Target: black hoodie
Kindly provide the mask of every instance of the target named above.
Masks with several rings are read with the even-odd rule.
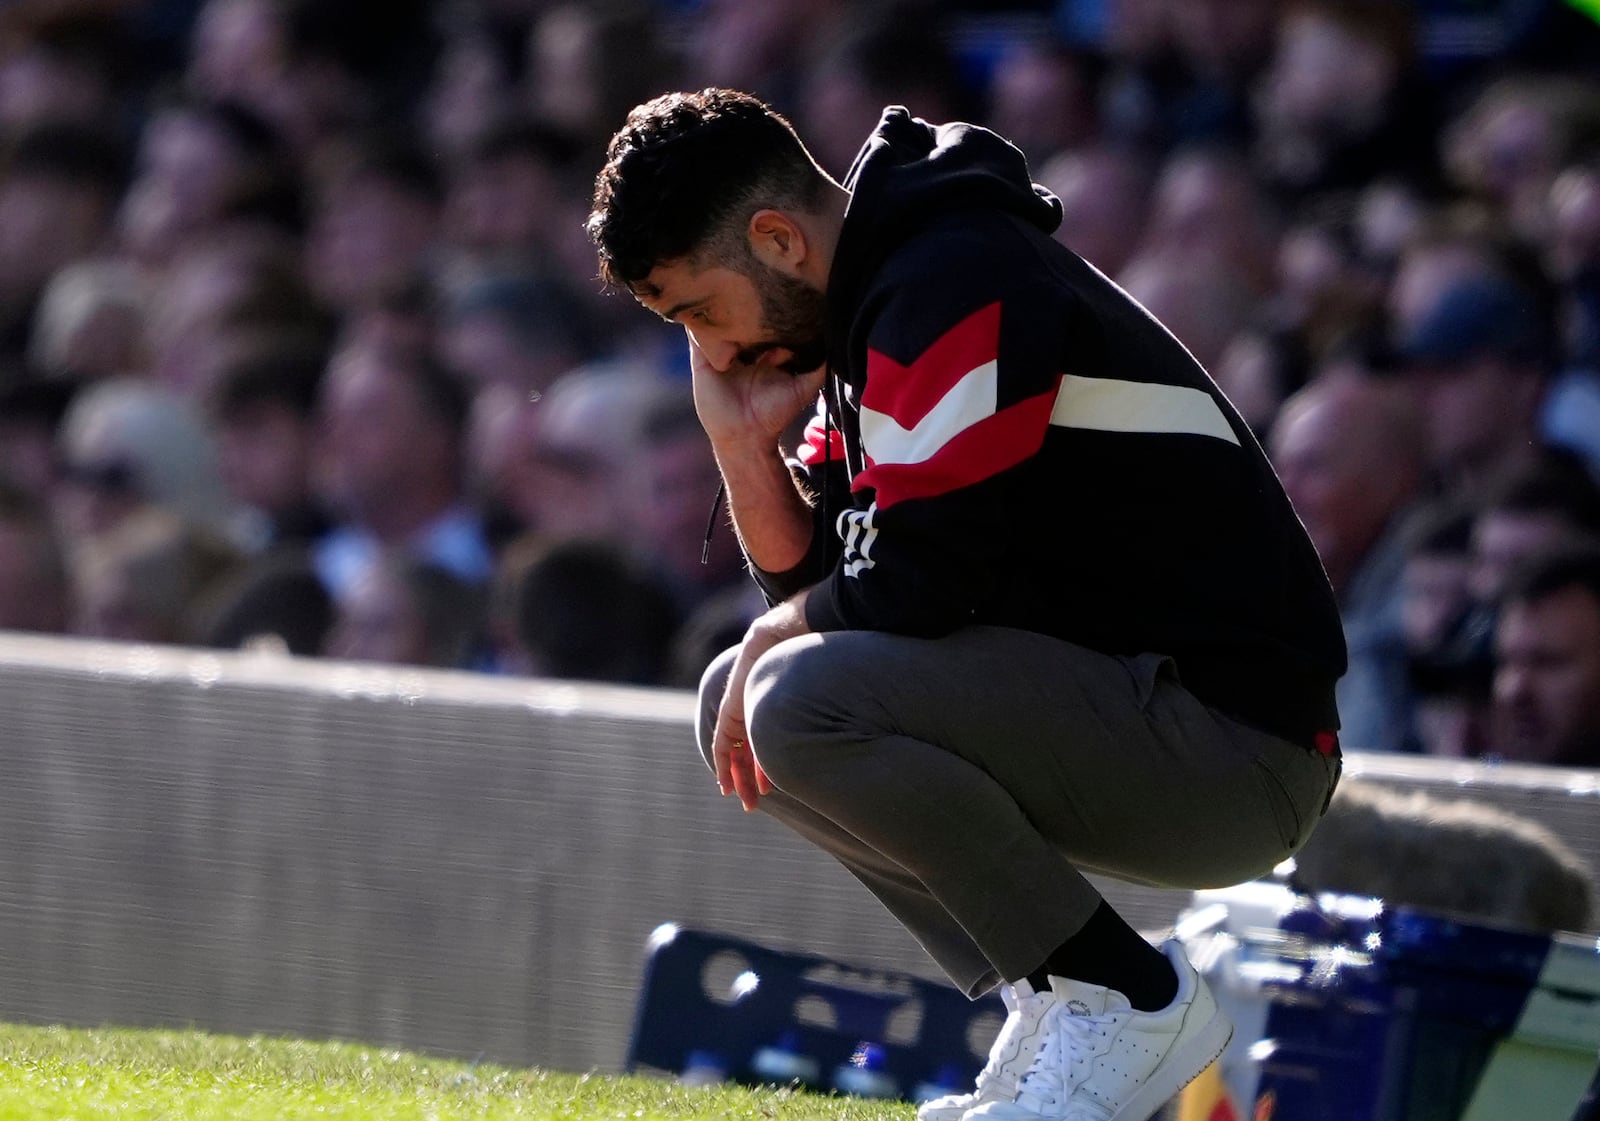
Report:
[[[1305,743],[1337,725],[1332,688],[1347,659],[1336,604],[1316,553],[1250,430],[1183,346],[1113,283],[1049,236],[1061,219],[1058,200],[1030,182],[1022,153],[990,131],[964,123],[933,127],[891,107],[861,152],[844,184],[851,194],[827,287],[830,388],[795,466],[820,497],[812,556],[787,573],[757,573],[769,597],[785,597],[824,576],[806,606],[814,630],[871,629],[933,637],[973,623],[1025,628],[1114,655],[1167,654],[1194,695],[1230,715]]]

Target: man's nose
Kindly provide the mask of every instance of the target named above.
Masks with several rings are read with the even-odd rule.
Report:
[[[737,345],[729,341],[714,340],[691,331],[691,337],[708,364],[718,373],[726,373],[735,362],[739,349]]]

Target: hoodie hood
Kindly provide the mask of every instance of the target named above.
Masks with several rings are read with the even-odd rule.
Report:
[[[843,184],[851,194],[829,280],[830,319],[839,327],[852,315],[864,286],[888,254],[938,215],[971,208],[1012,212],[1049,234],[1061,223],[1062,211],[1058,198],[1031,181],[1025,156],[1020,150],[989,129],[964,122],[934,125],[913,117],[905,107],[886,108],[877,127],[858,154]]]

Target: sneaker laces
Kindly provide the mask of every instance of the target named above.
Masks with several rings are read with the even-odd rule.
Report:
[[[1099,1042],[1116,1026],[1121,1016],[1117,1011],[1097,1015],[1074,1013],[1065,1005],[1059,1004],[1049,1009],[1049,1029],[1039,1053],[1018,1084],[1016,1101],[1040,1113],[1047,1109],[1059,1109],[1091,1071],[1087,1068],[1074,1072],[1075,1064],[1100,1049]]]
[[[1001,991],[1002,1000],[1008,1011],[1008,1015],[991,1049],[986,1064],[976,1078],[977,1097],[992,1085],[1005,1085],[1008,1090],[1020,1081],[1016,1069],[1019,1061],[1031,1046],[1037,1046],[1030,1037],[1041,1035],[1043,1023],[1054,1007],[1054,997],[1049,991],[1024,994],[1007,984]],[[1037,1052],[1023,1069],[1028,1069],[1039,1060]]]

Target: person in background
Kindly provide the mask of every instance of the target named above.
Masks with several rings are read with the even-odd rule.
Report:
[[[228,538],[235,531],[237,510],[223,485],[216,443],[199,408],[159,384],[125,377],[97,382],[76,393],[58,429],[59,478],[53,496],[55,514],[69,557],[83,542],[115,528],[124,519],[146,507],[157,507],[209,532]]]
[[[445,299],[438,340],[441,358],[475,393],[490,385],[503,386],[534,401],[562,374],[594,358],[599,347],[590,330],[585,302],[558,274],[515,273],[482,275],[466,282]]]
[[[126,157],[117,138],[92,126],[41,125],[15,138],[0,151],[0,362],[20,359],[27,351],[37,302],[52,276],[62,267],[107,249],[118,197],[124,183]]]
[[[614,541],[572,540],[553,544],[533,559],[522,572],[515,607],[516,632],[527,657],[528,673],[538,676],[646,685],[661,683],[680,615],[665,584],[629,550]]]
[[[276,550],[254,558],[222,579],[203,597],[197,613],[196,641],[201,646],[258,653],[309,657],[321,654],[335,618],[334,603],[302,549]]]
[[[1091,1115],[1145,1121],[1220,1054],[1232,1029],[1179,946],[1153,947],[1083,878],[1084,869],[1169,885],[1233,882],[1261,874],[1305,842],[1331,797],[1339,767],[1334,683],[1346,666],[1337,606],[1311,543],[1249,430],[1191,356],[1123,291],[1051,237],[1061,212],[1030,180],[1022,153],[996,134],[965,122],[936,126],[889,107],[842,185],[825,174],[783,116],[748,94],[714,89],[664,95],[633,110],[610,144],[589,224],[605,279],[687,333],[696,405],[723,474],[734,525],[771,606],[703,677],[698,743],[722,793],[781,820],[851,869],[970,997],[1001,986],[1011,1012],[974,1090],[924,1103],[922,1121],[1035,1121]],[[819,410],[792,460],[780,441],[811,405]]]
[[[442,567],[409,554],[386,552],[369,565],[336,604],[336,615],[321,652],[332,658],[434,668],[477,668],[483,650],[481,585],[467,583]]]
[[[744,558],[736,536],[720,514],[719,488],[721,479],[712,449],[698,420],[689,385],[663,381],[658,399],[643,416],[637,446],[637,478],[630,490],[633,512],[629,520],[631,544],[671,593],[680,610],[687,615],[708,598],[735,583],[745,586]]]
[[[284,157],[279,137],[268,123],[240,104],[179,99],[158,108],[142,131],[134,178],[121,202],[117,218],[120,247],[142,269],[158,273],[195,239],[211,233],[221,223],[230,204],[255,183],[271,175]]]
[[[243,539],[255,550],[291,543],[306,544],[329,529],[329,517],[313,494],[310,470],[317,423],[316,407],[328,355],[322,348],[288,341],[262,341],[225,367],[209,400],[209,417],[219,448],[221,476],[232,498],[240,505]]]
[[[118,118],[120,98],[131,91],[133,74],[142,64],[125,26],[110,13],[61,11],[61,4],[11,5],[0,28],[0,135],[14,135],[42,125],[62,124],[92,126]]]
[[[118,641],[192,645],[199,640],[199,622],[207,596],[242,565],[245,556],[226,539],[165,509],[146,506],[82,545],[70,556],[73,608],[72,633],[84,636]]]
[[[1132,258],[1143,232],[1154,177],[1147,158],[1129,148],[1101,144],[1072,147],[1051,157],[1039,170],[1039,181],[1061,201],[1064,219],[1053,236],[1109,276],[1117,276]]]
[[[398,551],[434,563],[470,585],[483,586],[493,572],[493,559],[480,518],[470,504],[464,487],[464,432],[470,403],[460,382],[427,356],[369,346],[348,347],[335,354],[323,379],[318,403],[319,427],[312,453],[313,494],[334,519],[334,526],[311,545],[315,565],[336,601],[343,601],[386,551]]]
[[[64,563],[47,507],[0,475],[0,630],[46,633],[58,633],[64,629],[68,618],[68,582]]]
[[[1403,557],[1400,532],[1407,512],[1418,497],[1424,474],[1421,422],[1406,391],[1363,370],[1338,366],[1321,372],[1284,404],[1267,445],[1279,478],[1318,551],[1339,604],[1350,664],[1337,692],[1344,742],[1370,750],[1401,751],[1412,737],[1406,654],[1401,618]]]
[[[140,374],[150,368],[150,285],[125,261],[114,259],[87,259],[64,266],[53,276],[40,297],[30,338],[27,363],[37,376],[92,381],[119,375]]]
[[[319,300],[342,315],[350,315],[372,308],[386,295],[435,264],[440,245],[444,189],[440,174],[429,155],[407,139],[385,132],[364,133],[317,183],[305,253],[306,277]]]
[[[1492,671],[1487,633],[1481,629],[1471,590],[1471,534],[1475,509],[1455,498],[1428,500],[1417,507],[1407,519],[1403,531],[1404,564],[1402,578],[1401,621],[1406,650],[1416,750],[1424,754],[1471,758],[1481,753],[1488,741],[1489,684]]]
[[[1472,528],[1470,589],[1477,601],[1490,606],[1497,599],[1513,571],[1529,558],[1588,537],[1600,537],[1600,483],[1591,477],[1576,455],[1548,448],[1536,461],[1520,465],[1494,482],[1475,512]]]
[[[1426,421],[1430,470],[1441,487],[1479,496],[1499,476],[1537,459],[1544,445],[1539,417],[1550,373],[1551,350],[1546,322],[1536,295],[1506,278],[1463,281],[1445,290],[1401,344],[1408,378]]]
[[[1508,760],[1574,767],[1600,767],[1600,540],[1582,546],[1545,553],[1519,569],[1501,594],[1496,632],[1493,694],[1494,754]]]

